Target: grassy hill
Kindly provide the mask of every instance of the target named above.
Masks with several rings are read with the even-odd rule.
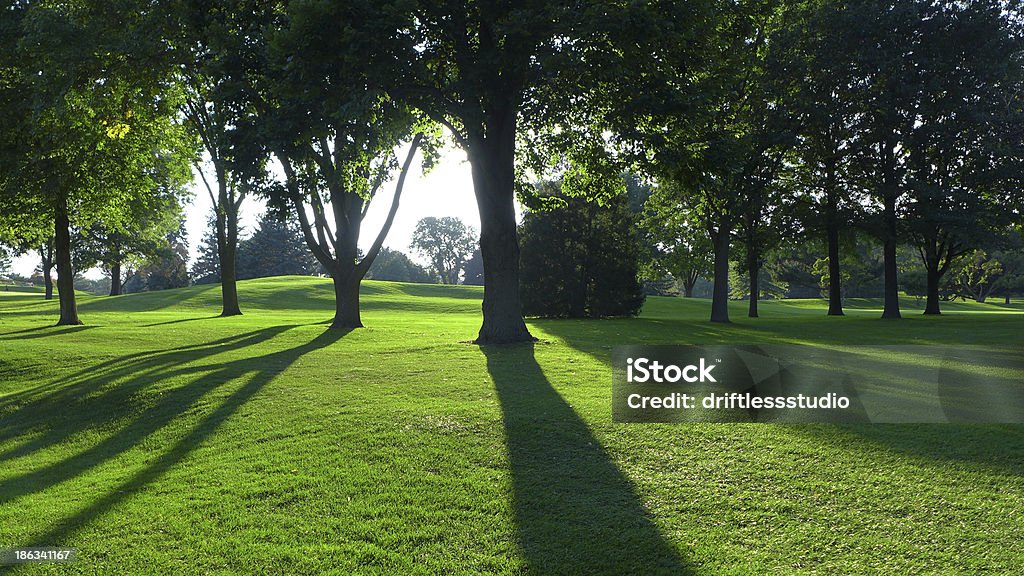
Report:
[[[240,282],[243,317],[218,319],[219,286],[112,297],[81,297],[80,313],[87,326],[55,328],[56,305],[35,293],[0,293],[0,546],[67,545],[78,549],[77,563],[13,568],[12,573],[153,574],[431,574],[444,573],[715,574],[1016,573],[1024,563],[1024,428],[1018,426],[628,425],[611,423],[609,350],[614,345],[636,343],[978,344],[991,347],[1024,348],[1024,308],[1020,305],[945,304],[945,316],[924,318],[915,299],[905,300],[905,321],[880,321],[878,301],[853,302],[845,318],[828,318],[820,301],[766,302],[760,319],[744,319],[745,303],[736,302],[734,325],[710,325],[707,301],[651,298],[638,319],[530,321],[539,344],[482,348],[468,344],[480,324],[480,288],[366,282],[363,291],[365,329],[342,333],[325,329],[334,309],[331,284],[323,279],[286,277]]]

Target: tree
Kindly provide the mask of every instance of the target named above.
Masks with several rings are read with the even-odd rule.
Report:
[[[709,276],[712,268],[711,247],[707,233],[688,209],[677,209],[678,194],[670,183],[664,183],[649,198],[639,226],[643,238],[642,245],[649,248],[646,262],[648,279],[655,280],[669,274],[682,284],[684,297],[691,298],[696,284],[700,278]]]
[[[374,261],[367,274],[368,279],[388,281],[422,283],[431,283],[435,281],[429,270],[418,265],[411,260],[403,252],[383,247]]]
[[[545,197],[556,200],[547,211],[528,211],[521,226],[521,235],[523,243],[522,286],[524,309],[527,314],[556,317],[585,317],[632,316],[638,313],[645,299],[638,277],[638,248],[626,197],[622,195],[611,198],[602,206],[583,197],[564,195],[558,183],[548,182],[540,185],[538,192]]]
[[[517,167],[517,137],[532,133],[531,146],[544,140],[539,135],[560,133],[594,125],[601,105],[626,92],[627,76],[641,58],[651,59],[658,40],[657,28],[675,28],[692,32],[691,17],[698,2],[651,3],[579,2],[560,0],[525,2],[467,0],[458,4],[423,1],[411,2],[412,9],[397,28],[408,31],[397,64],[406,71],[399,76],[395,92],[445,126],[469,157],[481,224],[480,245],[484,267],[483,322],[476,341],[481,344],[518,342],[534,340],[523,321],[518,267],[519,253],[514,201],[517,179],[521,190],[525,189],[522,166]],[[612,85],[622,85],[621,94],[609,94]],[[693,45],[695,35],[690,36],[685,46]]]
[[[761,198],[779,165],[782,145],[772,125],[777,113],[765,69],[767,39],[777,22],[776,1],[741,3],[718,3],[710,17],[712,33],[699,64],[687,50],[667,48],[650,74],[650,95],[615,113],[616,127],[623,141],[639,151],[638,160],[645,170],[662,181],[671,182],[680,195],[672,202],[661,203],[667,214],[684,209],[706,230],[713,248],[713,286],[711,322],[730,322],[728,314],[730,245],[744,214],[751,225],[756,223],[759,210],[770,205]],[[667,45],[689,46],[693,42],[684,28],[669,35]],[[755,229],[749,225],[745,229],[752,233]]]
[[[6,277],[11,274],[12,258],[7,248],[1,245],[0,246],[0,277]]]
[[[251,237],[241,242],[238,251],[238,278],[242,279],[289,275],[312,275],[319,265],[306,246],[302,231],[296,219],[289,214],[275,214],[268,212],[262,216],[256,229]]]
[[[261,165],[259,158],[238,150],[239,140],[233,137],[233,124],[239,112],[231,107],[237,86],[231,84],[225,60],[232,57],[218,37],[237,27],[232,18],[245,17],[243,8],[223,6],[219,9],[210,9],[209,3],[182,0],[170,4],[172,16],[169,33],[180,68],[180,78],[186,96],[182,102],[181,109],[192,131],[199,137],[213,170],[212,185],[198,156],[194,160],[195,170],[212,202],[214,243],[205,245],[216,247],[216,279],[221,283],[222,317],[242,315],[237,292],[237,270],[239,234],[239,212],[248,192],[245,180],[245,170],[235,165],[240,156]]]
[[[1018,97],[1013,70],[1015,54],[1021,54],[1024,44],[1010,33],[999,2],[976,2],[963,5],[938,6],[927,20],[919,24],[921,40],[915,50],[916,67],[924,72],[924,80],[914,103],[914,129],[905,135],[906,217],[909,238],[914,242],[926,271],[928,297],[924,314],[940,314],[939,291],[943,278],[960,256],[982,245],[1010,224],[1011,212],[1005,209],[1018,203],[1014,198],[1020,194],[1012,180],[1006,182],[999,169],[1008,147],[999,127],[1006,123],[1019,123],[1024,119],[1005,104]],[[985,43],[972,41],[985,36]]]
[[[217,36],[222,48],[232,54],[229,71],[230,85],[237,86],[229,102],[235,114],[236,149],[245,150],[242,164],[261,165],[271,156],[282,166],[283,182],[267,174],[261,190],[276,210],[291,209],[298,218],[308,248],[333,279],[337,308],[331,327],[345,330],[362,326],[359,304],[359,287],[378,253],[395,217],[407,174],[418,151],[423,151],[425,168],[433,161],[435,145],[427,136],[433,131],[407,104],[394,100],[380,87],[389,74],[394,20],[374,18],[375,3],[354,2],[287,4],[268,1],[234,9],[232,28]],[[398,176],[388,216],[369,249],[360,258],[358,243],[368,205],[397,171]],[[407,146],[405,160],[400,163],[396,151]]]
[[[182,224],[181,198],[186,196],[182,183],[172,180],[156,186],[150,195],[138,198],[127,207],[121,217],[109,223],[105,220],[98,220],[80,233],[75,249],[76,270],[83,270],[99,264],[107,270],[110,276],[109,296],[122,294],[123,269],[136,269],[150,258],[158,257],[167,244],[167,236]]]
[[[82,229],[99,220],[118,222],[125,218],[127,205],[152,193],[157,175],[186,179],[179,160],[191,156],[190,143],[173,119],[177,96],[168,78],[161,40],[140,32],[148,26],[152,12],[139,10],[129,2],[95,2],[84,0],[74,3],[19,3],[6,11],[0,44],[14,48],[3,55],[4,72],[0,94],[3,124],[1,195],[10,198],[19,210],[0,212],[1,228],[11,227],[10,216],[39,225],[45,221],[52,230],[60,307],[59,325],[80,324],[76,305],[71,247],[72,225]],[[37,227],[37,239],[50,236]]]
[[[844,226],[849,223],[848,213],[857,207],[857,189],[849,176],[849,161],[855,110],[848,93],[854,83],[854,72],[842,43],[848,23],[840,16],[842,4],[826,0],[788,3],[780,20],[784,25],[772,35],[769,47],[768,66],[773,80],[785,97],[780,101],[796,133],[796,149],[798,161],[793,163],[799,193],[798,202],[803,209],[800,219],[806,228],[823,234],[826,244],[828,273],[822,277],[827,278],[828,316],[843,316],[843,296],[840,247],[842,235],[851,233]]]
[[[473,253],[477,242],[475,230],[454,217],[425,217],[418,222],[413,232],[411,248],[429,260],[433,271],[442,284],[457,284],[461,273],[469,258]]]
[[[155,251],[154,255],[147,259],[137,271],[130,276],[124,287],[125,292],[153,291],[184,287],[190,284],[187,265],[188,259],[188,247],[183,222],[179,221],[178,225],[165,237],[161,247]]]

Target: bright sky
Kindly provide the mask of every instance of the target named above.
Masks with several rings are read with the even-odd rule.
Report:
[[[479,232],[479,219],[472,184],[470,167],[464,151],[451,147],[444,151],[440,160],[429,174],[422,175],[418,156],[410,170],[395,221],[384,245],[404,252],[416,259],[409,249],[412,233],[419,219],[429,216],[439,217],[450,216],[459,218]],[[194,261],[210,212],[212,203],[198,176],[193,184],[194,198],[185,210],[187,217],[186,223],[191,256]],[[365,250],[371,245],[387,216],[397,177],[385,185],[373,203],[363,224],[359,246]],[[242,207],[241,220],[247,235],[251,233],[264,209],[263,203],[257,199],[246,199]],[[14,260],[13,272],[29,276],[38,264],[38,256],[33,253]],[[91,271],[87,276],[95,278],[100,276],[99,271]],[[398,157],[404,160],[405,150]]]

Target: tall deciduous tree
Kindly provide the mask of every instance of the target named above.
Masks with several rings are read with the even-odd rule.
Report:
[[[656,27],[692,28],[688,19],[696,2],[659,4],[552,0],[527,2],[463,0],[449,3],[420,1],[409,4],[413,9],[400,28],[408,31],[400,61],[408,64],[395,92],[446,126],[468,155],[481,222],[481,245],[485,282],[482,325],[476,341],[482,344],[533,340],[522,318],[518,264],[519,252],[514,201],[517,180],[517,139],[528,132],[535,135],[592,124],[595,99],[606,100],[612,84],[622,83],[639,58],[651,59],[654,50],[650,45]]]
[[[141,33],[149,24],[150,11],[139,11],[133,2],[97,2],[85,0],[63,3],[20,3],[5,12],[4,44],[15,48],[4,57],[4,87],[1,92],[5,129],[15,131],[3,140],[3,194],[16,197],[24,210],[13,213],[19,218],[28,213],[33,221],[48,219],[53,230],[60,310],[59,324],[80,324],[76,307],[71,249],[71,226],[84,227],[102,218],[110,223],[126,217],[125,207],[137,198],[149,196],[154,188],[156,167],[161,165],[180,175],[175,160],[192,153],[181,130],[172,120],[177,99],[166,78],[165,50],[160,38]],[[5,210],[0,217],[11,217]]]
[[[395,218],[405,179],[416,155],[422,148],[426,166],[434,156],[432,142],[424,136],[431,131],[406,104],[395,100],[380,86],[391,78],[388,64],[395,48],[393,20],[377,20],[377,4],[365,1],[333,2],[277,2],[269,0],[236,7],[235,27],[224,32],[218,42],[234,56],[227,73],[236,90],[228,102],[236,112],[237,145],[257,163],[271,156],[280,164],[285,181],[273,179],[262,188],[275,208],[290,208],[297,217],[310,251],[334,280],[336,311],[332,327],[343,329],[360,328],[359,289]],[[388,216],[365,255],[359,255],[360,232],[370,203],[397,172],[397,179]],[[395,151],[405,146],[405,159],[400,162]]]
[[[458,218],[450,217],[425,217],[418,222],[412,236],[411,247],[430,261],[433,270],[442,284],[457,284],[462,271],[477,244],[476,232],[473,228],[466,225]]]

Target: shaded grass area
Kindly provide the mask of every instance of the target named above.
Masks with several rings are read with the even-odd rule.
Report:
[[[707,301],[651,298],[640,318],[602,321],[533,320],[530,327],[543,341],[533,346],[479,347],[464,344],[478,329],[480,289],[367,282],[363,295],[366,329],[341,334],[326,329],[333,307],[330,281],[306,278],[275,278],[240,283],[243,317],[217,318],[219,289],[213,286],[109,298],[82,296],[83,327],[52,328],[57,306],[32,294],[0,294],[0,546],[74,545],[81,559],[72,565],[7,568],[10,573],[269,574],[435,574],[439,573],[552,574],[713,574],[1016,573],[1024,560],[1024,428],[1013,426],[614,425],[610,421],[610,347],[628,343],[799,343],[819,346],[972,343],[994,350],[1024,345],[1020,309],[958,302],[941,318],[923,318],[909,310],[904,322],[880,322],[876,302],[855,303],[846,318],[827,318],[818,301],[767,302],[759,320],[743,319],[744,303],[736,303],[733,326],[707,324]]]

